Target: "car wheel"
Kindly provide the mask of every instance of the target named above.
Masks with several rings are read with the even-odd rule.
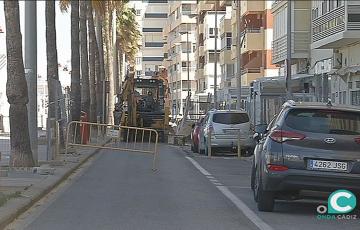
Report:
[[[275,201],[274,200],[274,196],[273,192],[265,191],[263,189],[262,182],[259,170],[256,170],[256,174],[254,184],[254,198],[257,203],[257,207],[259,211],[270,212],[272,212],[274,208]]]

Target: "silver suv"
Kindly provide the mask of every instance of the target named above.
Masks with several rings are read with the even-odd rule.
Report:
[[[206,115],[203,120],[201,129],[199,133],[199,153],[208,153],[208,147],[209,135],[211,132],[211,151],[214,152],[218,150],[225,151],[233,151],[237,149],[239,137],[242,151],[252,154],[256,143],[252,137],[252,132],[250,128],[250,122],[248,114],[242,110],[210,110]]]
[[[300,199],[310,192],[332,192],[339,189],[347,189],[356,194],[360,194],[360,107],[339,105],[335,106],[323,103],[297,103],[290,101],[284,105],[280,113],[276,116],[263,133],[258,133],[258,143],[255,149],[251,181],[251,186],[254,192],[254,197],[260,211],[273,211],[275,199]]]

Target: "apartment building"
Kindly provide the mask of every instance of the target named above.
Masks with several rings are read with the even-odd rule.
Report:
[[[231,21],[232,21],[231,14],[231,9],[232,1],[228,0],[226,1],[220,1],[220,7],[225,7],[229,10],[220,20],[219,31],[219,35],[221,40],[220,55],[219,59],[221,75],[220,74],[221,80],[219,85],[218,98],[220,104],[220,108],[231,108],[231,104],[236,104],[232,102],[236,99],[238,91],[236,87],[236,82],[233,81],[233,85],[231,80],[235,79],[234,70],[234,60],[231,59],[231,54],[232,42],[233,44]]]
[[[311,5],[311,1],[302,1],[298,0],[294,1],[277,0],[272,5],[272,12],[274,19],[274,24],[272,48],[272,59],[273,63],[279,66],[284,68],[285,61],[287,57],[287,38],[288,30],[287,32],[288,19],[287,14],[289,1],[291,4],[291,33],[292,41],[291,46],[291,57],[292,75],[299,73],[303,73],[308,72],[310,55],[310,44],[311,40],[310,33]],[[282,68],[281,72],[283,75],[283,68]]]
[[[324,60],[321,67],[327,70],[328,75],[331,80],[330,86],[331,90],[331,98],[333,102],[343,104],[360,105],[360,59],[359,55],[360,49],[359,39],[360,35],[360,1],[355,1],[336,0],[338,1],[312,1],[311,10],[312,8],[312,19],[311,23],[312,35],[312,49],[332,49],[331,56]]]
[[[139,24],[142,35],[140,43],[141,47],[139,51],[136,56],[136,64],[135,68],[137,77],[150,77],[154,76],[159,69],[163,62],[164,58],[163,48],[164,44],[163,35],[163,31],[167,21],[168,17],[168,0],[148,0],[136,1],[134,0],[129,2],[130,7],[135,9],[136,13],[136,19]]]
[[[271,49],[272,51],[273,29],[273,17],[271,13],[271,8],[273,1],[259,0],[252,1],[240,1],[240,33],[238,33],[238,20],[236,16],[237,2],[233,0],[232,7],[233,7],[231,24],[233,36],[232,56],[231,56],[235,63],[238,57],[236,42],[238,38],[237,35],[239,35],[242,43],[241,52],[241,63],[242,85],[247,86],[254,80],[263,77],[272,77],[278,75],[278,69],[272,62]],[[235,82],[236,78],[232,81]]]
[[[204,112],[208,107],[208,102],[213,102],[214,85],[215,67],[215,56],[217,56],[216,65],[217,71],[216,70],[217,78],[217,87],[221,86],[221,68],[219,60],[221,47],[221,40],[219,31],[221,19],[227,13],[226,6],[220,6],[219,1],[203,1],[197,0],[197,21],[196,36],[197,40],[196,61],[197,65],[195,78],[196,82],[196,93],[194,98],[195,102],[195,110],[199,113]],[[215,40],[215,29],[217,26],[217,39]],[[215,53],[215,43],[216,41],[216,51],[217,55]],[[213,98],[210,101],[209,98]]]
[[[163,36],[165,44],[163,49],[164,57],[163,65],[167,70],[171,93],[172,111],[173,116],[183,115],[186,107],[186,99],[189,93],[191,95],[191,99],[193,100],[196,86],[195,77],[196,62],[195,61],[196,39],[195,28],[196,30],[196,0],[192,1],[187,0],[183,1],[169,1],[168,6],[168,19],[163,31]],[[189,107],[191,113],[193,113],[193,107]]]

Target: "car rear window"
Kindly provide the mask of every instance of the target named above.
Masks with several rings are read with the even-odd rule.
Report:
[[[249,122],[249,118],[247,114],[245,113],[215,113],[213,116],[213,121],[214,123],[227,124],[239,124]]]
[[[294,129],[307,132],[320,133],[328,134],[351,135],[360,135],[360,113],[358,112],[345,111],[335,110],[313,109],[292,109],[288,114],[285,120],[286,125],[291,128]]]

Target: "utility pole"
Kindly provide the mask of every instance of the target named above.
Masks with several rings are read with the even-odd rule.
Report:
[[[218,2],[216,0],[215,2],[215,39],[214,56],[215,60],[214,65],[214,109],[217,109],[217,45],[218,33],[217,16],[218,16],[217,7]]]
[[[189,54],[190,56],[191,47],[191,45],[189,49],[189,33],[188,31],[186,32],[187,38],[187,74],[188,90],[188,96],[190,99],[190,94],[191,94],[190,90],[191,86],[190,81],[190,61]]]
[[[38,137],[37,130],[37,18],[36,1],[25,1],[25,64],[25,71],[28,89],[28,93],[29,101],[27,105],[28,111],[29,132],[31,148],[33,156],[34,161],[37,166],[38,162],[38,152],[37,141]]]
[[[285,64],[286,76],[285,74],[286,82],[286,96],[288,100],[292,98],[291,83],[291,59],[292,45],[291,41],[292,37],[292,28],[291,23],[292,25],[291,14],[291,0],[287,0],[287,58]]]
[[[241,109],[241,102],[242,92],[242,88],[241,75],[242,77],[241,70],[241,44],[242,46],[241,37],[241,0],[237,0],[236,16],[237,22],[237,83],[238,93],[237,98],[236,109]]]

